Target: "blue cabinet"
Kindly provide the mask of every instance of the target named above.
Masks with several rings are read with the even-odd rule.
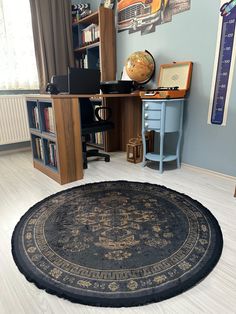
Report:
[[[147,160],[155,161],[159,161],[159,170],[161,174],[163,171],[163,163],[170,161],[177,160],[177,167],[180,168],[180,146],[182,134],[183,112],[184,99],[142,99],[142,128],[143,150],[143,166],[145,166]],[[154,131],[160,135],[160,152],[159,154],[147,152],[146,149],[145,133],[148,131]],[[175,154],[165,154],[164,149],[164,141],[166,133],[171,133],[176,132],[178,137],[177,141]]]

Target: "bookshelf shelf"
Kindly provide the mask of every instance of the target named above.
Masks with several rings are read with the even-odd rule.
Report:
[[[56,142],[57,141],[56,136],[54,133],[42,132],[42,137],[44,137],[46,139]]]
[[[97,24],[98,24],[99,20],[99,11],[97,11],[81,19],[77,22],[72,24],[72,26],[76,26],[80,24],[86,24],[88,25],[92,23]]]
[[[96,41],[96,42],[86,45],[82,47],[75,48],[74,51],[76,53],[83,53],[87,51],[85,50],[91,49],[97,47],[99,47],[100,43],[100,41]]]

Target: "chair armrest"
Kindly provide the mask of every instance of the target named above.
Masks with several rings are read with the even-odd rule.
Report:
[[[99,121],[106,121],[110,120],[111,116],[112,116],[112,112],[111,108],[103,106],[101,107],[97,107],[95,110],[95,116],[98,120]],[[106,119],[102,119],[100,115],[99,116],[99,111],[101,110],[105,110],[107,112]]]

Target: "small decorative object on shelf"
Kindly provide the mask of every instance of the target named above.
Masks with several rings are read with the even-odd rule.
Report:
[[[113,9],[114,8],[115,0],[101,0],[101,1],[100,5],[105,7],[106,8]]]
[[[91,14],[90,6],[91,5],[87,3],[84,3],[80,4],[72,4],[71,8],[72,12],[72,23],[77,23],[80,19],[85,17]]]
[[[143,153],[143,147],[141,137],[137,137],[139,138],[134,138],[130,139],[128,144],[127,145],[127,161],[135,163],[138,163],[142,161]]]

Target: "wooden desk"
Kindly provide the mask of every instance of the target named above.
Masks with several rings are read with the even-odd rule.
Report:
[[[41,171],[59,183],[63,184],[82,179],[83,175],[82,147],[79,102],[80,98],[103,98],[106,106],[109,106],[112,110],[112,119],[116,128],[108,132],[105,139],[106,143],[107,151],[125,151],[129,138],[136,137],[141,134],[141,100],[138,94],[125,94],[71,95],[46,95],[28,95],[26,98],[32,146],[34,167]],[[54,128],[53,132],[50,132],[47,125],[45,115],[50,110],[53,114]]]

